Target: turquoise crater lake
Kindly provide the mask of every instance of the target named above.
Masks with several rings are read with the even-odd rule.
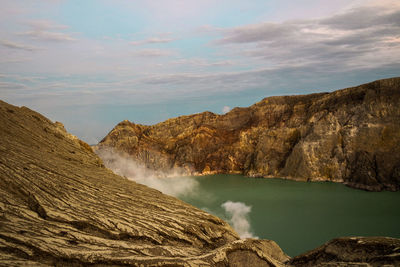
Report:
[[[247,218],[251,226],[251,232],[259,238],[274,240],[289,256],[295,256],[321,245],[332,238],[344,236],[386,236],[400,238],[400,192],[367,192],[350,188],[340,184],[325,182],[300,182],[278,179],[249,178],[239,175],[210,175],[212,176],[190,177],[199,181],[199,188],[195,194],[183,197],[181,199],[197,207],[212,213],[224,219],[229,220],[229,216],[221,205],[227,201],[241,202],[250,207],[252,211],[248,213]]]

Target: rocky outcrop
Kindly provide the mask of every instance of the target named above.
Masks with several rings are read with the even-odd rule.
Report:
[[[308,266],[312,267],[325,266],[362,266],[367,267],[396,266],[400,266],[400,239],[377,237],[371,237],[367,238],[363,237],[349,237],[347,238],[338,238],[330,241],[320,247],[292,259],[288,263],[288,265],[293,266],[305,267]]]
[[[126,121],[120,123],[99,143],[98,147],[111,147],[118,151],[127,153],[136,161],[142,163],[150,169],[165,170],[178,167],[185,170],[187,174],[238,173],[249,176],[270,177],[279,177],[307,181],[326,181],[341,182],[353,187],[373,191],[388,190],[395,191],[400,189],[400,121],[400,78],[391,78],[329,93],[274,97],[269,97],[247,108],[236,108],[224,115],[219,115],[209,112],[174,118],[149,127]]]
[[[226,222],[177,199],[163,194],[158,191],[120,177],[104,167],[101,159],[96,156],[88,145],[65,131],[61,123],[53,123],[39,114],[24,107],[20,108],[0,102],[0,266],[9,266],[155,266],[241,266],[245,260],[247,266],[280,266],[289,259],[273,241],[263,240],[241,240]]]

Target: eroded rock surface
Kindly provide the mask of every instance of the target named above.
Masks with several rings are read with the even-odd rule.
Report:
[[[98,147],[111,147],[118,151],[127,153],[136,161],[142,163],[149,168],[157,170],[167,170],[178,167],[189,174],[238,173],[250,176],[271,177],[282,177],[299,180],[310,180],[342,182],[353,187],[372,191],[389,190],[395,191],[400,189],[400,125],[400,78],[391,78],[329,93],[275,97],[269,97],[247,108],[236,108],[224,115],[218,115],[208,112],[175,118],[152,126],[145,126],[126,121],[120,123],[99,143]]]
[[[19,108],[0,101],[0,266],[101,266],[105,265],[124,266],[239,266],[246,260],[246,266],[280,266],[289,259],[273,241],[261,240],[239,240],[238,236],[226,222],[179,200],[116,175],[104,167],[102,161],[95,155],[87,144],[67,133],[61,123],[53,123],[39,114],[25,107]]]
[[[398,239],[381,237],[350,237],[346,238],[338,238],[330,241],[320,247],[291,259],[288,265],[301,267],[310,266],[348,266],[379,267],[400,266],[400,240]]]
[[[174,198],[116,175],[104,167],[102,162],[86,143],[67,133],[61,123],[53,123],[39,114],[24,107],[20,108],[0,102],[0,266],[225,266],[400,266],[400,240],[392,238],[337,238],[314,250],[291,259],[284,253],[274,241],[249,239],[239,240],[237,234],[222,220]]]

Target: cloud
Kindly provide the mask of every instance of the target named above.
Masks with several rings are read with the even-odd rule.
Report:
[[[374,28],[378,26],[395,27],[400,27],[400,10],[396,10],[388,9],[384,7],[359,7],[351,10],[345,13],[335,15],[329,18],[323,19],[319,21],[320,24],[329,26],[330,28],[334,28],[344,30],[356,30],[363,29]]]
[[[20,35],[29,37],[36,40],[54,41],[65,42],[73,41],[78,40],[73,37],[68,33],[57,31],[60,30],[64,30],[68,28],[68,26],[55,23],[51,21],[47,20],[34,20],[27,23],[33,29],[19,34]]]
[[[205,67],[224,66],[230,66],[234,65],[234,62],[231,60],[226,60],[212,61],[207,59],[201,58],[192,58],[186,59],[185,58],[176,60],[170,62],[170,64],[183,65],[189,65],[199,67]]]
[[[164,50],[160,49],[141,49],[143,50],[139,50],[135,52],[134,51],[134,55],[142,57],[160,57],[172,55],[171,51]]]
[[[282,23],[262,23],[260,24],[248,25],[227,30],[224,37],[216,42],[221,44],[238,43],[248,43],[268,41],[272,41],[276,39],[281,39],[291,35],[295,34],[297,30],[295,25],[288,24]]]
[[[141,79],[141,83],[157,85],[166,84],[185,84],[189,83],[194,84],[205,84],[218,82],[221,83],[233,81],[238,81],[239,76],[243,77],[245,75],[251,73],[258,72],[256,71],[251,71],[247,72],[215,73],[184,73],[168,74],[152,75],[148,77]]]
[[[39,48],[23,44],[17,43],[10,41],[6,40],[2,39],[4,40],[0,40],[0,45],[1,45],[8,48],[20,50],[31,51],[39,50]]]
[[[262,23],[226,29],[214,44],[227,46],[226,50],[241,51],[240,55],[264,61],[273,68],[283,68],[291,66],[312,66],[316,69],[323,65],[344,70],[352,70],[366,66],[378,68],[385,65],[396,63],[400,55],[400,44],[398,37],[400,30],[400,6],[395,6],[390,9],[384,6],[359,6],[339,14],[324,18],[303,20],[287,21],[280,23]]]
[[[0,60],[0,64],[9,64],[22,63],[27,62],[32,60],[31,58],[25,57],[20,57],[18,58],[1,59]],[[30,51],[29,49],[28,51]]]
[[[251,231],[251,227],[248,216],[251,211],[251,206],[247,206],[245,203],[239,202],[226,201],[220,206],[223,208],[230,218],[228,220],[231,225],[241,238],[257,238]]]
[[[35,30],[37,31],[29,31],[19,34],[22,35],[23,35],[31,37],[33,39],[41,40],[54,41],[73,41],[77,40],[70,35],[66,33],[58,32],[52,32],[40,30],[41,31]]]
[[[11,91],[15,90],[28,89],[28,88],[25,84],[12,82],[4,82],[0,81],[0,88],[3,90],[11,90]],[[1,75],[0,77],[1,79]]]
[[[185,87],[186,93],[196,93],[196,91],[200,91],[204,93],[213,93],[225,91],[234,92],[232,91],[245,90],[259,86],[266,88],[271,84],[278,86],[278,81],[282,75],[285,75],[285,81],[298,77],[310,72],[312,68],[308,66],[300,66],[295,65],[291,66],[286,66],[278,68],[263,68],[246,71],[226,72],[204,72],[200,73],[196,72],[184,73],[168,74],[150,75],[139,80],[139,83],[146,85],[159,87],[164,86],[172,86],[175,88],[180,85],[190,85],[190,87]],[[325,69],[320,69],[321,73]],[[303,76],[308,78],[308,75]]]
[[[29,21],[28,24],[29,25],[33,28],[37,30],[50,30],[61,29],[65,29],[70,28],[66,25],[58,24],[49,20],[31,20],[33,21]]]
[[[129,43],[133,45],[138,45],[153,44],[168,43],[174,41],[174,39],[168,38],[164,38],[155,37],[144,40],[138,41],[133,41]]]
[[[224,114],[228,113],[231,109],[229,106],[224,106],[222,110],[223,114]]]

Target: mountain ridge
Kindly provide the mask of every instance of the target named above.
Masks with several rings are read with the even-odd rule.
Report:
[[[400,77],[380,80],[354,87],[328,92],[305,95],[278,96],[268,97],[248,107],[235,108],[223,115],[205,112],[177,117],[149,126],[132,123],[126,120],[117,124],[96,147],[111,147],[117,151],[129,154],[131,158],[151,169],[166,170],[173,168],[183,169],[189,175],[197,175],[219,173],[233,173],[259,177],[277,177],[305,181],[330,181],[344,183],[352,187],[373,191],[387,190],[396,191],[400,189],[400,157],[394,152],[400,150],[400,110]]]

